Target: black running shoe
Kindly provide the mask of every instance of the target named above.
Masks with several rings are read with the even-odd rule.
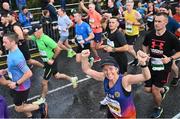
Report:
[[[166,97],[167,92],[168,94],[169,88],[168,86],[163,86],[164,90],[164,92],[162,94],[161,92],[162,100]]]
[[[170,83],[170,85],[175,87],[176,86],[178,85],[179,79],[180,78],[173,78],[173,79]]]
[[[150,117],[153,118],[159,118],[163,112],[163,108],[159,107],[155,107],[153,110],[153,112]]]
[[[47,103],[42,103],[40,106],[39,104],[40,108],[39,109],[41,114],[41,118],[47,118],[48,116],[48,107]]]

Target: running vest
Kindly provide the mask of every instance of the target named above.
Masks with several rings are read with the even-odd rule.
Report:
[[[139,35],[139,26],[127,24],[126,22],[125,27],[125,31],[126,35],[132,36]],[[128,14],[127,9],[124,13],[125,21],[128,20],[132,22],[137,22],[136,16],[137,12],[136,10],[132,10],[130,14],[129,12]]]
[[[114,86],[111,88],[109,88],[109,79],[105,78],[104,81],[104,89],[107,96],[107,98],[108,104],[107,104],[111,113],[113,114],[115,118],[136,118],[136,112],[131,92],[127,92],[122,86],[122,80],[123,76],[120,74],[118,79]]]

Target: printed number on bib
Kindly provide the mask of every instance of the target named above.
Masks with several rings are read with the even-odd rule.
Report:
[[[161,59],[162,58],[152,58],[151,61],[152,70],[155,71],[160,71],[164,70],[164,65]]]
[[[131,24],[127,24],[126,22],[126,32],[132,33],[132,25]]]
[[[40,51],[41,59],[42,57],[43,62],[47,62],[48,61],[47,54],[45,51]]]
[[[107,98],[108,104],[107,104],[111,112],[112,113],[118,116],[119,117],[123,116],[121,114],[121,108],[119,102],[115,100],[111,99],[108,97]]]

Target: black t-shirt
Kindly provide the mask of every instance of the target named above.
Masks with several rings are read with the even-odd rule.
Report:
[[[180,51],[180,42],[175,36],[175,35],[170,32],[166,30],[166,32],[161,36],[157,36],[155,30],[152,31],[148,34],[145,36],[145,39],[143,43],[144,46],[148,46],[150,51],[150,56],[154,58],[163,58],[163,55],[165,55],[169,57],[173,55],[174,54],[173,51],[175,50],[176,52]],[[167,65],[168,67],[168,64]]]
[[[121,47],[127,44],[125,37],[118,29],[113,33],[110,33],[109,31],[108,36],[109,40],[114,42],[114,46],[115,48],[120,47]],[[126,54],[124,53],[126,52],[113,52],[115,53],[111,52],[110,55],[113,57],[123,59],[123,58],[127,58]]]
[[[109,8],[108,7],[108,11],[107,9],[108,13],[110,13],[113,15],[111,16],[117,16],[119,14],[118,9],[118,8],[114,6],[115,7]]]

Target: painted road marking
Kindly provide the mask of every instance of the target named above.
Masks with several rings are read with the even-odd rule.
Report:
[[[50,94],[63,89],[68,87],[72,86],[72,83],[69,83],[69,84],[62,86],[52,90],[48,91],[47,95],[48,94]],[[79,79],[77,83],[80,83],[85,81],[91,79],[91,77],[88,77],[84,78],[80,80]],[[39,95],[37,95],[33,97],[28,99],[28,101],[34,100],[35,99],[41,96]],[[11,108],[15,106],[14,104],[10,105],[9,104],[8,108]]]
[[[177,115],[172,118],[173,119],[180,119],[180,113],[177,114]]]

